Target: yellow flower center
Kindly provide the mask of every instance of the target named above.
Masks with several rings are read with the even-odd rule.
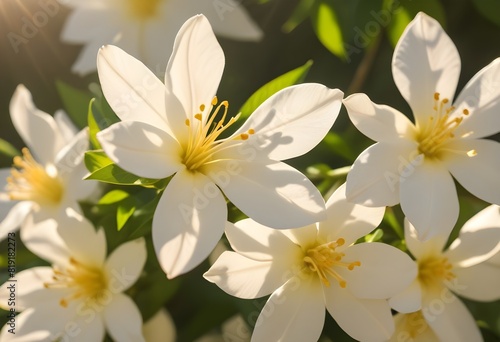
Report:
[[[43,284],[47,288],[67,288],[72,290],[71,296],[61,299],[59,303],[62,307],[67,307],[70,300],[74,300],[95,301],[103,297],[108,286],[108,280],[102,269],[85,265],[70,257],[68,267],[64,269],[53,268],[53,282]]]
[[[10,200],[33,201],[41,205],[58,205],[62,198],[64,191],[63,183],[57,174],[57,169],[51,164],[45,168],[36,162],[27,148],[23,148],[22,151],[23,156],[16,156],[13,160],[13,167],[11,170],[11,176],[7,178],[7,190]]]
[[[128,0],[128,9],[130,13],[133,17],[138,19],[141,21],[145,21],[152,18],[156,15],[158,11],[158,7],[161,0]]]
[[[405,341],[408,338],[414,339],[424,334],[429,333],[430,327],[428,326],[427,322],[423,316],[421,311],[417,311],[409,314],[404,314],[402,321],[398,324],[397,331],[400,332],[395,335],[397,337],[405,337]],[[435,334],[430,332],[433,336]],[[404,333],[404,335],[401,334]]]
[[[337,281],[342,288],[346,287],[347,283],[335,270],[336,267],[348,268],[348,270],[352,270],[357,266],[361,266],[361,262],[357,261],[348,263],[341,261],[345,254],[336,251],[337,247],[344,245],[345,241],[342,237],[334,241],[330,242],[308,249],[303,259],[306,266],[310,271],[317,274],[325,286],[330,286],[330,282],[329,277],[331,277]]]
[[[420,281],[423,285],[427,287],[440,286],[443,281],[450,281],[456,277],[452,270],[453,266],[449,262],[447,258],[440,256],[430,256],[419,261],[418,262],[418,266],[419,272],[418,277]]]
[[[237,145],[228,143],[235,140],[247,140],[251,134],[255,133],[254,129],[250,129],[245,133],[243,133],[230,139],[222,139],[216,140],[224,131],[238,120],[240,114],[230,118],[226,124],[225,124],[228,107],[228,101],[223,101],[218,105],[218,100],[215,96],[207,113],[213,112],[209,119],[204,123],[202,114],[207,107],[203,104],[199,107],[200,112],[195,114],[193,118],[195,122],[191,122],[191,120],[186,119],[185,124],[189,131],[187,143],[181,160],[188,170],[192,171],[196,171],[206,164],[218,161],[213,158],[214,154]],[[222,118],[217,122],[214,120],[223,108]]]
[[[440,94],[435,92],[434,97],[435,104],[433,109],[435,113],[434,115],[430,116],[428,122],[421,127],[418,127],[416,139],[419,145],[418,147],[419,153],[424,154],[426,158],[435,159],[439,159],[445,148],[445,144],[455,137],[454,132],[463,120],[464,116],[469,115],[468,109],[463,109],[462,114],[463,116],[454,116],[452,119],[451,114],[454,112],[455,108],[451,106],[447,98],[440,100]],[[467,151],[467,155],[471,157],[477,155],[475,150]]]

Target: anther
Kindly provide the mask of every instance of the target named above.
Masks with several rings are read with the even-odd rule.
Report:
[[[218,101],[218,100],[217,96],[214,96],[211,103],[213,107],[214,106],[217,105]]]
[[[200,121],[202,120],[202,116],[201,113],[198,113],[194,115],[194,118]]]
[[[243,140],[247,140],[249,137],[249,135],[244,133],[240,134],[241,139]]]
[[[437,102],[439,100],[440,94],[441,93],[435,92],[434,94],[434,98]]]
[[[469,110],[467,109],[463,109],[463,113],[464,115],[468,115],[469,114]]]
[[[251,128],[251,129],[248,130],[248,133],[251,135],[255,133],[255,130]]]
[[[188,119],[185,120],[185,125],[189,127],[190,125],[190,120]]]
[[[203,104],[201,104],[200,107],[199,106],[201,112],[203,112],[205,109],[205,105]]]

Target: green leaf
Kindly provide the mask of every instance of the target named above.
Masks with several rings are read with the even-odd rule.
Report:
[[[344,45],[344,41],[341,26],[339,22],[333,5],[333,1],[325,0],[319,0],[314,7],[312,15],[313,26],[317,36],[321,43],[332,53],[345,61],[346,55],[346,51]]]
[[[66,111],[70,117],[78,127],[82,128],[87,125],[88,105],[92,97],[89,93],[73,87],[66,83],[61,81],[56,81],[56,87],[60,96]]]
[[[155,187],[152,185],[156,183],[163,184],[162,180],[155,179],[143,178],[125,171],[117,165],[102,151],[98,150],[93,151],[87,151],[85,154],[85,164],[90,173],[91,174],[84,179],[91,180],[97,180],[106,183],[121,185],[138,185],[146,187]]]
[[[277,92],[285,88],[302,82],[305,78],[313,63],[312,61],[308,61],[302,66],[292,70],[282,75],[267,83],[256,91],[243,105],[240,110],[241,114],[241,119],[246,118],[256,110],[264,101]]]
[[[115,204],[129,197],[130,195],[128,192],[118,189],[114,190],[112,190],[105,194],[98,202],[99,205],[106,205]]]
[[[440,22],[443,27],[446,27],[445,11],[439,0],[416,1],[408,0],[386,0],[384,6],[390,13],[393,13],[393,17],[388,27],[388,33],[389,39],[392,45],[395,47],[399,39],[408,24],[413,20],[417,13],[421,11],[434,18]]]
[[[117,226],[118,231],[120,231],[124,226],[135,211],[136,209],[136,202],[134,196],[130,196],[125,199],[119,203],[116,214]]]
[[[109,165],[113,164],[113,161],[107,156],[103,150],[92,150],[94,151],[89,151],[85,152],[84,160],[86,167],[91,173],[101,169]]]
[[[21,152],[19,151],[12,145],[8,142],[0,138],[0,154],[2,154],[9,158],[13,158],[16,156],[21,155]]]
[[[90,102],[88,108],[88,116],[89,138],[90,142],[93,149],[100,149],[102,148],[98,140],[97,139],[96,135],[100,130],[100,129],[96,121],[93,113],[93,109],[92,109],[95,102],[95,98],[93,98]]]
[[[325,137],[321,143],[327,146],[331,151],[340,156],[351,162],[355,160],[357,156],[345,139],[333,132],[329,132]]]
[[[479,13],[484,17],[496,25],[500,26],[500,1],[496,0],[472,0],[473,3]]]
[[[282,30],[287,33],[292,31],[300,24],[309,17],[311,11],[315,3],[315,0],[301,0],[294,10],[294,11],[290,17],[285,23],[282,27]]]
[[[109,105],[103,94],[101,89],[98,84],[91,84],[89,87],[95,96],[95,100],[93,104],[92,111],[94,118],[94,120],[99,130],[102,130],[117,122],[121,121],[116,115]]]
[[[144,178],[138,176],[130,173],[124,170],[115,164],[110,164],[93,172],[84,179],[89,180],[97,180],[106,183],[120,185],[138,185],[146,187],[153,187],[153,184],[157,183],[161,180],[156,179],[152,179]]]

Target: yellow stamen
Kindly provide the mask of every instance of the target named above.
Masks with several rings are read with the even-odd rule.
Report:
[[[240,113],[226,121],[229,104],[226,100],[219,103],[218,98],[214,97],[211,102],[211,106],[208,110],[208,120],[203,118],[203,113],[197,113],[193,116],[199,123],[191,125],[190,119],[186,119],[186,125],[188,128],[188,137],[184,147],[182,161],[188,170],[193,171],[197,171],[205,165],[215,161],[213,158],[214,154],[228,148],[234,148],[239,144],[229,144],[230,141],[245,140],[249,139],[249,134],[254,134],[255,132],[252,128],[247,132],[236,136],[231,139],[221,139],[217,140],[219,136],[238,120]],[[205,112],[206,107],[202,103],[199,107],[202,112]],[[222,115],[217,123],[215,120],[222,110]]]
[[[419,272],[418,277],[421,283],[425,286],[433,286],[440,285],[444,281],[450,281],[456,277],[452,270],[453,266],[449,262],[447,258],[440,256],[430,256],[419,261],[418,262]]]
[[[141,21],[144,21],[152,18],[156,16],[158,12],[158,7],[161,0],[128,0],[128,10],[131,16]]]
[[[449,99],[445,98],[440,101],[440,94],[436,92],[434,95],[434,99],[435,103],[433,109],[436,113],[428,118],[428,122],[419,127],[418,125],[416,139],[419,145],[418,148],[419,152],[425,155],[425,157],[432,159],[439,159],[441,156],[441,152],[445,151],[445,144],[455,137],[454,132],[463,120],[463,116],[453,116],[456,107],[449,106]],[[469,109],[463,109],[461,113],[465,116],[469,114]]]
[[[335,279],[339,284],[341,288],[345,288],[347,286],[347,282],[335,270],[336,267],[341,267],[349,269],[347,270],[352,270],[356,267],[360,267],[362,262],[358,261],[347,263],[341,261],[345,254],[336,251],[336,248],[342,246],[345,242],[344,238],[340,238],[335,241],[319,245],[313,248],[308,249],[304,256],[303,260],[309,271],[316,273],[325,286],[330,286],[330,278]]]
[[[64,191],[63,183],[57,174],[57,170],[54,165],[50,165],[45,168],[36,162],[27,148],[23,148],[22,151],[23,156],[16,156],[13,160],[13,167],[11,170],[11,176],[7,178],[7,191],[11,200],[22,200],[33,201],[41,205],[57,205],[62,199]]]
[[[83,264],[72,258],[71,257],[67,268],[63,269],[53,268],[53,282],[43,284],[45,288],[66,288],[72,290],[70,296],[61,299],[59,303],[62,307],[66,308],[71,300],[97,300],[101,298],[108,287],[108,280],[102,269]]]

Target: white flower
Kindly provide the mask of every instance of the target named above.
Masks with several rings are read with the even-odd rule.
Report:
[[[111,126],[97,135],[105,151],[114,162],[127,171],[142,177],[161,179],[174,175],[161,197],[153,219],[153,241],[160,264],[170,278],[189,271],[205,259],[222,236],[227,215],[226,201],[220,188],[230,201],[255,220],[276,228],[290,228],[313,223],[324,217],[324,201],[316,188],[302,173],[280,161],[302,155],[318,144],[331,127],[339,112],[343,93],[318,84],[305,84],[284,89],[265,101],[233,135],[221,139],[220,135],[239,118],[239,114],[227,120],[228,101],[219,102],[215,96],[224,68],[224,56],[207,19],[201,15],[189,19],[179,31],[163,84],[141,63],[117,47],[105,46],[98,55],[98,72],[105,97],[122,121]]]
[[[138,280],[146,259],[146,246],[143,238],[122,244],[106,258],[106,241],[103,229],[96,231],[88,221],[73,211],[70,215],[57,223],[51,219],[44,221],[46,225],[59,225],[57,230],[60,236],[41,236],[41,242],[29,248],[39,255],[44,255],[53,267],[42,266],[24,270],[15,275],[16,285],[16,310],[23,311],[16,317],[15,334],[8,332],[10,325],[5,325],[1,332],[0,341],[53,341],[58,339],[76,341],[103,341],[106,330],[115,341],[144,341],[142,334],[142,320],[140,312],[131,298],[122,293]],[[0,287],[0,304],[4,309],[8,309],[9,287],[12,283],[8,281]],[[54,243],[62,238],[63,244]]]
[[[17,230],[21,225],[21,237],[25,242],[37,227],[26,224],[26,219],[31,213],[36,216],[34,222],[50,217],[58,218],[69,207],[79,211],[78,200],[86,198],[95,191],[97,183],[82,180],[87,171],[83,162],[83,152],[88,149],[88,133],[86,129],[78,132],[63,112],[59,112],[53,117],[37,109],[32,102],[31,94],[23,85],[19,85],[16,90],[11,101],[10,108],[11,119],[17,131],[28,147],[22,150],[23,155],[14,158],[13,167],[8,169],[0,169],[0,240],[4,239],[8,233]]]
[[[405,314],[399,313],[394,316],[395,324],[395,331],[389,342],[400,342],[404,341],[413,342],[441,342],[441,341],[432,330],[423,316],[421,311],[416,311],[416,312]]]
[[[65,42],[86,44],[79,57],[73,66],[73,71],[83,74],[96,70],[95,58],[99,48],[106,44],[114,44],[124,49],[134,56],[144,61],[150,68],[155,70],[157,74],[165,68],[165,56],[171,53],[175,35],[185,20],[198,13],[202,13],[210,19],[216,33],[228,38],[250,41],[256,41],[261,39],[263,35],[261,30],[250,17],[240,3],[218,0],[104,0],[96,1],[66,0],[64,4],[73,9],[69,16],[62,33],[62,38]]]
[[[500,144],[496,141],[481,139],[500,132],[500,59],[496,59],[473,77],[452,104],[460,70],[460,59],[456,48],[437,21],[420,12],[406,29],[396,47],[392,63],[392,71],[395,83],[412,110],[415,120],[415,125],[402,113],[388,106],[373,104],[365,94],[354,94],[343,100],[351,120],[362,133],[378,142],[364,151],[356,160],[347,178],[347,198],[351,201],[370,206],[391,206],[399,203],[408,220],[414,225],[421,239],[426,240],[436,234],[448,235],[457,221],[459,206],[453,176],[463,187],[476,196],[490,203],[500,204],[500,179],[497,174],[500,169]]]
[[[325,307],[342,329],[357,340],[374,341],[387,340],[393,332],[394,324],[387,299],[408,286],[415,278],[417,271],[416,266],[406,254],[391,246],[380,243],[366,243],[354,244],[356,240],[372,231],[382,220],[385,208],[370,208],[347,202],[344,194],[345,186],[341,186],[327,202],[327,219],[317,224],[290,230],[275,230],[261,225],[249,219],[227,224],[226,235],[235,252],[224,252],[212,267],[203,276],[226,292],[236,297],[248,299],[271,295],[261,312],[255,326],[252,341],[317,341],[321,334],[325,318]]]
[[[500,299],[500,271],[497,265],[489,263],[489,259],[500,251],[500,212],[498,206],[490,206],[466,222],[457,238],[447,250],[443,250],[448,237],[440,235],[436,236],[424,242],[418,240],[413,226],[406,219],[405,224],[405,238],[408,249],[415,258],[419,271],[416,281],[401,293],[390,299],[390,303],[393,308],[403,313],[408,313],[421,310],[421,315],[435,334],[443,341],[481,341],[481,335],[474,319],[466,307],[455,294],[476,301],[494,301]],[[412,329],[410,333],[418,335],[418,329]]]

